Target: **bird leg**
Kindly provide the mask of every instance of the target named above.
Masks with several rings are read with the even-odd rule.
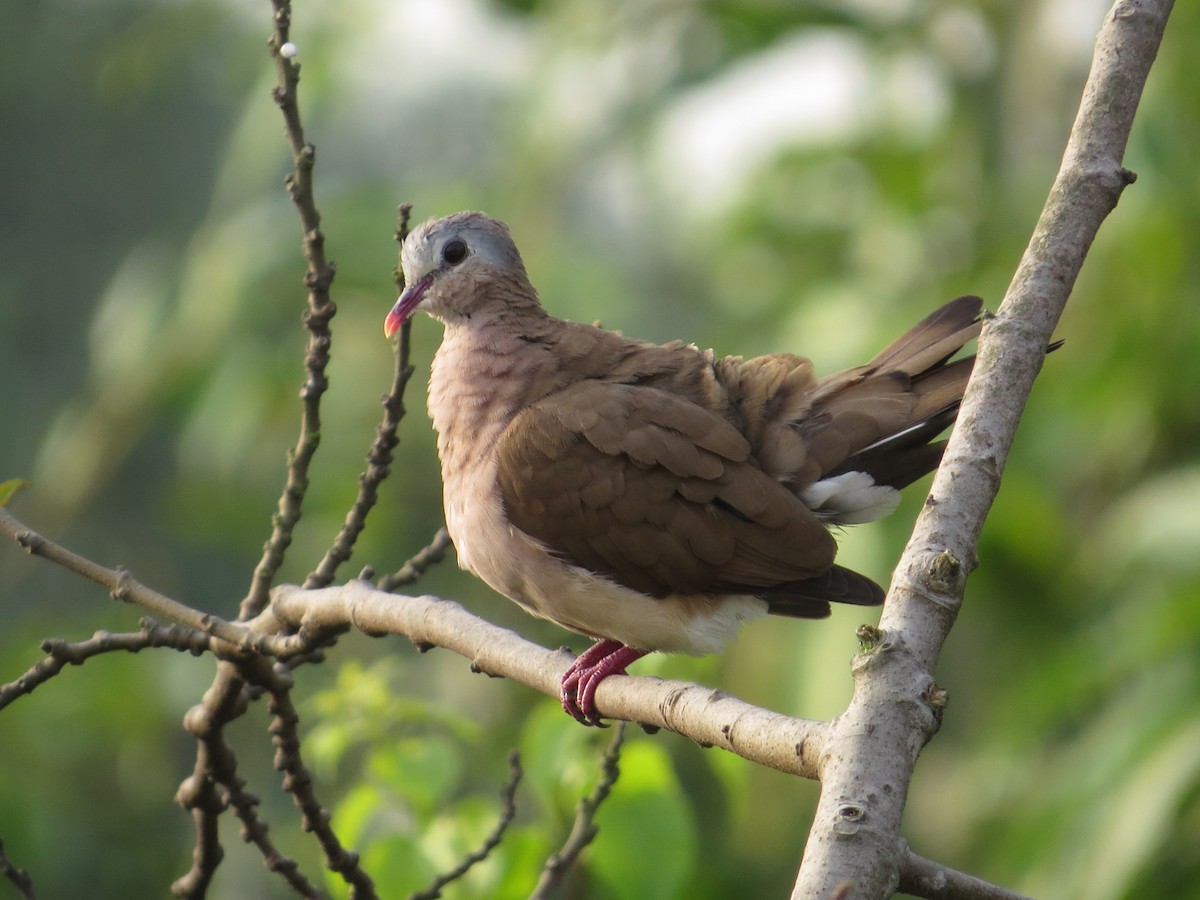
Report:
[[[578,656],[564,674],[561,684],[561,700],[564,710],[583,725],[601,725],[599,713],[595,706],[594,697],[597,687],[604,678],[614,674],[626,674],[626,667],[649,652],[633,648],[611,639],[604,639],[594,644]]]

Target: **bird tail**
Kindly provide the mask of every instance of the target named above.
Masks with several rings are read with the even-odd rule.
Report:
[[[818,577],[771,586],[758,595],[767,602],[769,614],[801,618],[825,618],[831,613],[830,602],[868,606],[881,605],[886,593],[876,582],[864,575],[843,567],[835,565]]]
[[[798,426],[820,470],[819,480],[805,491],[811,494],[823,484],[838,485],[843,481],[856,488],[865,501],[829,518],[844,525],[880,517],[872,513],[888,504],[883,495],[872,501],[850,476],[854,473],[866,474],[878,491],[890,489],[891,507],[899,500],[895,492],[938,466],[946,442],[932,440],[954,421],[975,359],[973,355],[950,362],[951,357],[980,333],[982,301],[977,297],[964,295],[937,309],[886,347],[867,364],[821,380],[808,415]],[[836,496],[846,494],[840,486]]]

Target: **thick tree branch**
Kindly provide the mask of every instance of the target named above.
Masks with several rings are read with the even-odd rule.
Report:
[[[1029,245],[996,317],[986,324],[979,343],[978,359],[946,455],[892,582],[881,622],[882,644],[855,660],[855,693],[848,710],[834,721],[828,755],[821,760],[822,795],[793,894],[796,900],[821,897],[884,898],[895,892],[900,874],[900,821],[917,755],[937,727],[939,707],[931,672],[959,608],[967,575],[975,565],[975,546],[997,490],[1017,425],[1050,338],[1097,231],[1133,177],[1121,164],[1137,105],[1171,10],[1172,0],[1118,0],[1099,34],[1093,65],[1061,167]]]
[[[495,676],[504,676],[557,699],[562,677],[573,657],[566,650],[550,651],[473,615],[454,602],[427,596],[415,597],[384,593],[361,580],[313,591],[283,584],[273,589],[271,606],[250,626],[268,631],[303,629],[315,632],[350,625],[369,634],[403,634],[420,647],[441,646],[468,658],[476,670]],[[751,761],[808,778],[816,776],[816,762],[825,746],[826,723],[797,719],[752,706],[722,692],[687,683],[644,677],[609,678],[600,684],[596,699],[607,714],[654,728],[667,728],[706,746],[718,746]]]

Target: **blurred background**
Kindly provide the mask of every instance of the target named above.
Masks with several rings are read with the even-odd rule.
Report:
[[[296,4],[304,124],[317,148],[316,195],[337,272],[333,351],[321,449],[283,580],[298,581],[317,563],[352,501],[393,363],[380,324],[393,299],[395,206],[411,200],[416,220],[474,207],[508,221],[550,311],[653,340],[684,338],[724,353],[802,352],[823,372],[861,362],[938,303],[965,292],[999,304],[1057,169],[1107,3],[1100,0],[847,0],[843,3],[329,0]],[[0,477],[29,480],[11,510],[44,534],[194,606],[232,617],[265,541],[298,425],[304,301],[299,226],[281,182],[290,164],[271,90],[270,5],[218,0],[14,0],[0,10]],[[916,851],[1033,896],[1064,898],[1200,897],[1200,356],[1198,9],[1179,4],[1142,103],[1125,163],[1139,175],[1093,248],[1020,431],[962,611],[936,676],[951,695],[944,726],[919,763],[904,829]],[[480,842],[495,820],[508,747],[521,749],[527,772],[516,823],[504,845],[447,897],[525,897],[594,780],[608,734],[576,727],[550,700],[507,682],[480,678],[451,653],[416,654],[403,640],[351,637],[298,680],[307,753],[344,837],[361,851],[384,896],[403,896]],[[45,896],[160,897],[190,863],[191,821],[171,800],[195,753],[179,722],[213,677],[213,662],[159,652],[96,658],[14,703],[0,718],[0,840]],[[802,851],[818,787],[662,733],[628,740],[622,774],[570,896],[609,898],[787,896]],[[820,622],[756,621],[720,659],[646,659],[634,669],[700,681],[794,716],[829,718],[847,702],[859,609]],[[14,679],[39,659],[40,640],[136,628],[139,610],[111,602],[101,589],[0,544],[0,682]],[[417,367],[393,475],[344,576],[399,567],[441,524],[436,457],[420,389],[440,328],[422,317],[412,330]],[[320,861],[271,770],[266,710],[256,707],[231,730],[279,845],[320,880]],[[419,585],[550,646],[586,643],[522,613],[446,562]],[[889,521],[845,534],[841,560],[886,582],[923,497],[924,481]],[[213,897],[288,896],[224,818],[226,853]]]

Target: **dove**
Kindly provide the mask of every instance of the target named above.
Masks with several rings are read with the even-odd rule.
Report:
[[[768,614],[805,618],[827,617],[831,602],[878,606],[885,592],[868,577],[834,563],[838,547],[830,530],[878,519],[895,510],[902,488],[938,466],[945,442],[934,440],[954,421],[975,357],[951,358],[980,331],[981,299],[963,296],[932,312],[864,365],[819,378],[805,357],[782,352],[743,360],[677,341],[659,345],[555,317],[543,308],[507,226],[479,212],[463,212],[423,223],[405,239],[401,253],[406,286],[384,322],[388,338],[419,309],[442,322],[445,332],[432,364],[427,396],[441,465],[445,520],[461,566],[531,613],[596,641],[573,661],[561,681],[563,708],[583,724],[601,725],[596,686],[651,651],[703,655],[719,652],[746,622]]]

